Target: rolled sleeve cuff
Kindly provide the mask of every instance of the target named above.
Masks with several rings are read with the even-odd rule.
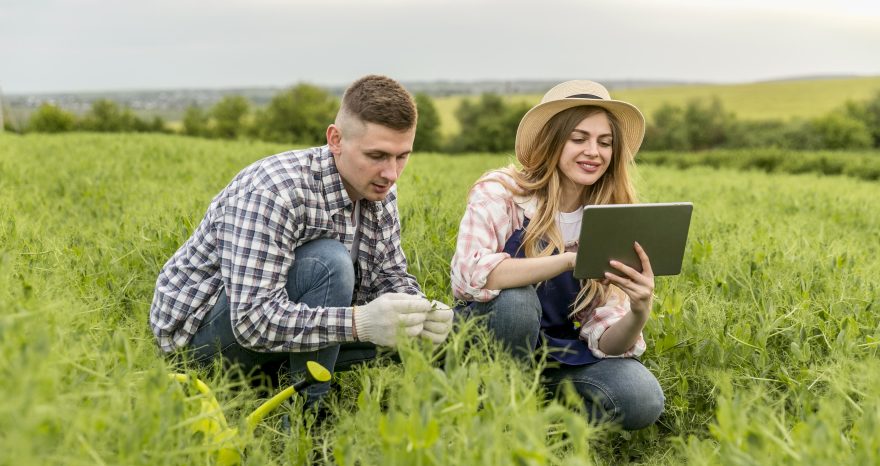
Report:
[[[486,302],[490,301],[499,295],[501,290],[484,289],[489,275],[499,263],[511,257],[508,253],[501,252],[499,253],[492,253],[481,256],[469,274],[456,269],[452,277],[453,292],[456,298],[468,301]]]
[[[341,329],[342,331],[337,334],[340,342],[353,342],[357,340],[354,335],[353,316],[353,307],[342,307],[340,308],[335,308],[336,312],[337,312],[336,319],[342,322]]]
[[[587,343],[587,345],[593,355],[598,358],[620,358],[637,357],[643,354],[646,349],[646,344],[641,331],[636,341],[628,350],[621,354],[617,355],[608,355],[599,349],[599,342],[602,335],[611,327],[616,323],[621,320],[628,311],[622,307],[618,306],[604,306],[596,309],[594,316],[589,323],[582,328],[580,332],[580,338]]]

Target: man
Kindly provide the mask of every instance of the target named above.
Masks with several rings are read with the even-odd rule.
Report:
[[[332,371],[335,367],[376,357],[374,345],[339,346],[357,341],[393,347],[401,336],[422,336],[440,344],[448,336],[453,312],[441,303],[426,301],[414,277],[406,272],[407,263],[401,247],[395,184],[409,159],[415,135],[417,112],[411,97],[401,85],[388,77],[369,75],[347,88],[335,121],[326,131],[327,145],[270,156],[245,168],[213,199],[201,224],[161,270],[150,312],[150,324],[163,351],[191,349],[197,362],[206,363],[220,355],[248,372],[288,362],[293,373],[304,370],[306,361],[315,360]],[[309,388],[310,402],[321,397],[330,388],[328,383]]]

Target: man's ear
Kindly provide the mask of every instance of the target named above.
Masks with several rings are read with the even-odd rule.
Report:
[[[327,143],[331,152],[334,156],[338,156],[341,152],[341,143],[342,135],[339,127],[334,124],[330,124],[327,129],[326,134]]]

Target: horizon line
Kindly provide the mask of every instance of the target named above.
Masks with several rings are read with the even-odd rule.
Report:
[[[262,85],[243,85],[209,86],[200,87],[196,86],[162,87],[127,87],[95,89],[65,90],[8,91],[2,92],[8,96],[50,95],[73,94],[101,94],[147,92],[196,91],[217,91],[286,89],[304,83],[327,89],[344,88],[349,84],[325,83],[319,83],[307,80],[301,80],[293,83],[281,85],[266,84]],[[852,79],[880,77],[880,75],[848,73],[838,74],[817,74],[793,75],[752,80],[735,81],[691,80],[679,78],[630,78],[596,79],[601,83],[661,83],[673,85],[742,85],[789,81],[819,80],[834,79]],[[544,78],[492,79],[488,78],[468,79],[457,79],[442,78],[430,80],[411,80],[401,79],[397,81],[404,85],[453,84],[462,85],[471,84],[563,82],[567,80],[577,78]],[[0,82],[0,93],[3,88]]]

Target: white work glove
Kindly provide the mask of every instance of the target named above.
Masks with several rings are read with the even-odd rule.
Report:
[[[444,303],[435,300],[431,302],[432,310],[426,314],[426,319],[423,325],[423,329],[420,333],[420,336],[429,340],[435,344],[439,344],[445,341],[452,327],[453,311]]]
[[[416,337],[422,330],[427,314],[431,309],[431,303],[422,297],[400,293],[386,293],[373,300],[365,305],[354,307],[354,324],[358,340],[371,342],[383,346],[395,346],[400,332],[409,337]]]

